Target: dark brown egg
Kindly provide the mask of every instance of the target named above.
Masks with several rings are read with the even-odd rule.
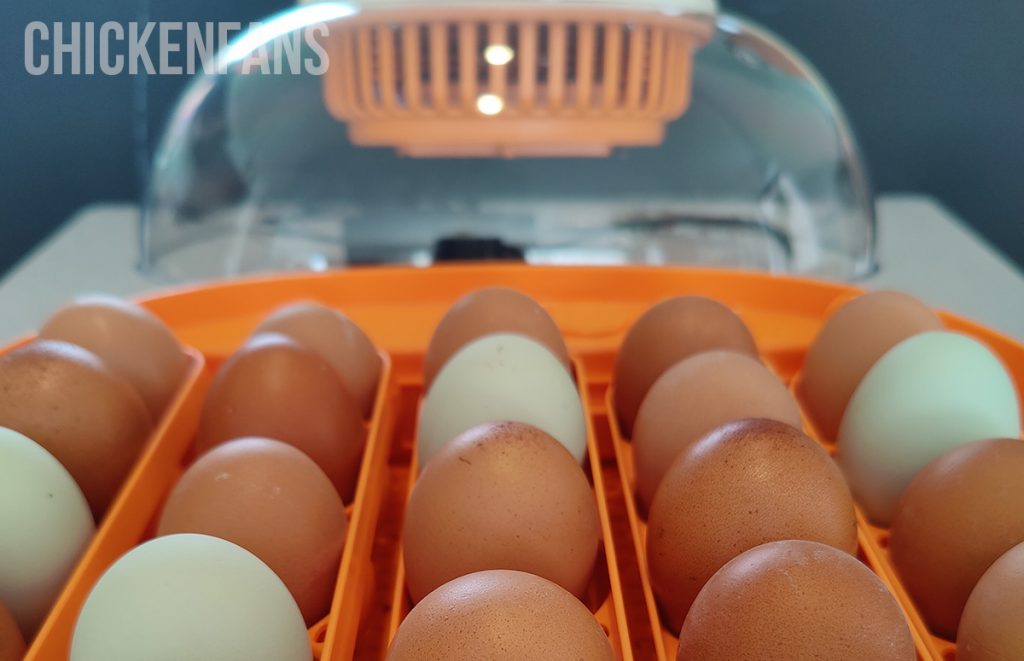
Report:
[[[237,439],[217,446],[199,458],[182,476],[168,497],[160,518],[157,534],[194,533],[211,535],[233,542],[257,556],[277,574],[292,593],[309,627],[329,611],[348,523],[344,505],[330,480],[312,460],[296,448],[278,441],[259,438]]]
[[[553,581],[578,596],[583,595],[592,574],[598,550],[600,530],[595,496],[580,466],[560,443],[539,429],[523,423],[507,422],[482,425],[466,431],[442,447],[429,461],[417,482],[406,507],[403,535],[403,553],[409,592],[415,602],[442,584],[461,575],[488,569],[511,569],[531,572]]]
[[[499,660],[548,661],[560,660],[611,661],[614,657],[609,639],[596,619],[577,598],[551,581],[521,571],[489,570],[462,576],[436,589],[412,609],[400,626],[387,653],[387,661],[424,661],[428,660],[463,661]]]
[[[19,628],[8,608],[0,600],[0,661],[21,661],[26,651],[26,645]]]
[[[81,489],[95,517],[99,521],[135,462],[152,429],[152,419],[140,395],[127,381],[115,375],[95,354],[72,344],[49,340],[37,340],[3,355],[0,359],[0,425],[15,430],[32,439],[49,452],[66,468]]]
[[[317,353],[333,366],[359,405],[364,417],[368,418],[372,411],[381,370],[381,359],[368,336],[352,321],[338,310],[312,302],[302,301],[281,307],[264,319],[253,333],[276,332],[287,336]]]
[[[789,661],[814,661],[825,659],[868,661],[913,661],[917,658],[911,631],[895,598],[876,575],[852,556],[822,543],[790,540],[764,544],[747,551],[727,563],[703,587],[682,627],[676,661],[734,661],[740,659],[785,659]]]
[[[873,365],[890,349],[911,336],[944,328],[941,320],[925,305],[911,296],[897,292],[882,291],[865,294],[844,304],[827,320],[808,350],[798,387],[798,393],[817,429],[826,439],[835,439],[846,406],[860,382]]]
[[[158,420],[181,385],[188,367],[188,359],[176,337],[162,321],[142,307],[115,297],[98,295],[79,297],[60,309],[49,318],[39,331],[40,338],[65,341],[82,347],[96,354],[113,373],[127,380],[141,395],[153,419]]]
[[[731,559],[750,548],[772,541],[796,539],[822,542],[852,555],[857,544],[854,502],[839,468],[817,443],[793,427],[773,420],[750,419],[727,424],[712,431],[672,464],[654,498],[648,522],[647,553],[652,586],[671,630],[678,630],[692,602],[711,576]]]
[[[674,459],[711,430],[728,422],[753,417],[774,419],[799,428],[802,424],[800,411],[790,392],[770,371],[754,358],[728,351],[714,351],[696,355],[677,364],[665,372],[652,387],[638,413],[633,442],[636,465],[637,495],[644,507],[649,507],[655,491]]]
[[[424,385],[428,388],[436,375],[447,361],[464,346],[474,340],[484,336],[499,333],[510,333],[523,335],[543,345],[571,372],[571,364],[568,351],[560,331],[551,317],[541,305],[531,298],[515,290],[501,287],[492,287],[475,291],[461,298],[449,309],[436,328],[424,355]]]
[[[201,453],[221,443],[242,437],[257,436],[283,441],[301,450],[321,467],[346,503],[352,498],[364,444],[362,418],[358,405],[330,364],[314,352],[279,334],[261,334],[251,339],[221,367],[204,401],[195,450]]]
[[[1009,550],[993,563],[983,575],[972,592],[963,611],[956,639],[957,644],[956,661],[1003,661],[1024,659],[1024,554],[1024,542]]]
[[[891,530],[890,547],[893,561],[905,586],[928,624],[937,634],[950,638],[955,635],[965,603],[981,576],[997,558],[1024,539],[1024,442],[1016,439],[992,439],[965,444],[947,452],[926,466],[907,487],[899,502]]]
[[[713,300],[698,296],[680,296],[660,302],[643,314],[630,328],[618,352],[613,380],[616,413],[620,427],[626,436],[632,435],[636,415],[649,389],[664,372],[679,361],[702,352],[714,350],[731,350],[757,359],[758,351],[753,338],[743,321],[727,307]]]

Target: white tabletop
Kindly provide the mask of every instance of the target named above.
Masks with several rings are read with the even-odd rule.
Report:
[[[911,293],[933,306],[956,312],[1021,340],[1024,335],[1024,274],[931,198],[913,195],[892,195],[879,198],[879,272],[861,284],[869,288],[897,289]],[[138,207],[131,204],[107,204],[85,207],[0,281],[0,345],[38,326],[58,306],[80,292],[102,292],[127,296],[153,293],[167,285],[138,272]]]

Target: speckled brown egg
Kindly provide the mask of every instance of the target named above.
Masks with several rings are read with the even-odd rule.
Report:
[[[382,366],[381,360],[372,342],[362,329],[340,311],[314,302],[302,301],[283,306],[274,311],[259,324],[254,333],[275,332],[288,336],[317,353],[334,367],[350,392],[358,403],[364,417],[369,417],[372,411]]]
[[[21,632],[9,609],[0,600],[0,661],[21,661],[26,651],[26,645]]]
[[[491,287],[475,291],[461,298],[449,309],[436,328],[424,356],[424,383],[427,388],[445,363],[466,344],[485,335],[508,333],[523,335],[536,341],[545,347],[571,372],[570,357],[562,335],[554,321],[545,309],[533,299],[515,290],[502,287]]]
[[[257,556],[277,574],[292,593],[309,627],[329,611],[348,523],[344,506],[331,482],[316,463],[296,448],[278,441],[260,438],[245,438],[219,445],[200,457],[181,477],[166,501],[159,521],[157,534],[194,533],[211,535],[233,542]]]
[[[126,380],[114,374],[95,354],[72,344],[49,340],[37,340],[3,355],[0,359],[0,424],[31,438],[54,456],[68,471],[81,489],[93,513],[95,520],[99,521],[135,462],[153,427],[152,419],[140,395]]]
[[[1015,546],[997,559],[982,576],[973,590],[963,611],[956,639],[957,644],[956,661],[1006,661],[1024,658],[1024,553],[1024,543]]]
[[[315,461],[331,480],[345,502],[352,498],[364,444],[362,418],[358,405],[330,364],[311,350],[280,334],[267,333],[253,337],[221,367],[210,388],[203,405],[195,449],[199,454],[221,443],[241,437],[258,436],[280,440],[296,447]]]
[[[528,571],[553,581],[577,596],[582,596],[592,574],[598,550],[600,531],[595,496],[579,464],[559,442],[539,429],[523,423],[505,422],[476,426],[444,445],[427,464],[414,487],[406,508],[403,532],[403,554],[409,593],[415,602],[442,584],[461,575],[488,569],[510,569]]]
[[[551,661],[556,660],[611,661],[615,658],[608,637],[596,619],[578,599],[555,583],[528,573],[518,571],[490,570],[465,575],[441,586],[426,597],[408,614],[396,633],[386,656],[388,661],[424,661],[434,659],[450,661]]]
[[[712,431],[672,464],[654,498],[648,522],[647,553],[652,587],[671,630],[678,630],[691,604],[710,577],[728,561],[750,548],[772,541],[797,539],[822,542],[852,555],[857,542],[853,499],[840,471],[824,449],[797,429],[774,420],[748,419],[724,425]]]
[[[636,491],[642,507],[649,507],[656,489],[675,458],[712,429],[731,421],[754,417],[774,419],[799,428],[802,424],[800,411],[790,392],[770,371],[754,358],[728,351],[714,351],[696,355],[677,364],[665,372],[652,387],[638,413],[633,442],[636,466]]]
[[[102,295],[91,295],[77,298],[53,314],[44,324],[38,333],[41,338],[65,341],[82,347],[94,353],[116,374],[127,380],[141,395],[153,419],[157,421],[180,388],[189,364],[188,359],[176,337],[162,321],[142,307],[115,297]]]
[[[815,661],[826,659],[868,661],[914,661],[917,657],[911,632],[896,600],[879,578],[855,558],[827,545],[809,541],[788,540],[764,544],[747,551],[727,563],[708,581],[690,610],[681,631],[676,661],[752,661],[762,659],[784,659],[788,661]]]
[[[911,336],[944,328],[941,320],[925,305],[909,295],[897,292],[884,291],[865,294],[845,303],[828,318],[809,348],[798,384],[798,393],[817,429],[826,439],[835,439],[847,404],[860,382],[873,365],[890,349]]]
[[[944,454],[926,466],[909,485],[899,501],[891,530],[890,547],[893,561],[905,586],[928,624],[936,633],[950,638],[955,635],[964,605],[980,577],[997,558],[1024,539],[1024,442],[1016,439],[991,439],[962,445]]]
[[[618,352],[614,374],[614,401],[618,424],[626,436],[632,435],[635,419],[642,402],[648,391],[660,376],[674,364],[693,355],[710,350],[729,350],[756,358],[758,354],[754,339],[743,321],[727,307],[713,300],[699,296],[678,296],[658,303],[642,315],[630,328]]]

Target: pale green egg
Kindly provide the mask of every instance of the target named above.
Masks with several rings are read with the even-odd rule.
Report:
[[[1012,379],[999,359],[983,344],[967,336],[951,332],[937,331],[914,336],[893,347],[868,372],[854,393],[842,419],[838,436],[839,459],[857,501],[871,520],[882,525],[890,524],[899,497],[912,479],[927,463],[959,444],[994,437],[1017,437],[1020,432],[1020,417],[1017,393]]]

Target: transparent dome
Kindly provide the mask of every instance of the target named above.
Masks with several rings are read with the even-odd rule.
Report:
[[[495,4],[462,0],[437,4],[376,0],[359,5],[326,3],[300,5],[245,33],[219,54],[214,69],[195,78],[179,102],[157,152],[142,216],[142,267],[169,280],[191,280],[247,273],[385,263],[424,265],[456,259],[516,259],[539,264],[696,264],[795,273],[844,280],[860,278],[874,268],[874,208],[867,177],[847,122],[827,86],[802,58],[771,34],[735,17],[718,14],[712,0],[552,0]]]

